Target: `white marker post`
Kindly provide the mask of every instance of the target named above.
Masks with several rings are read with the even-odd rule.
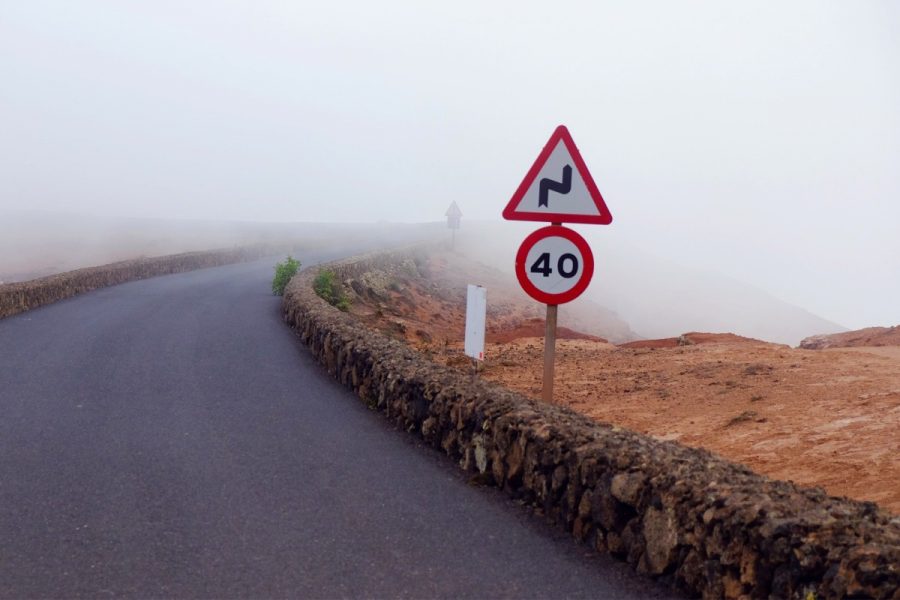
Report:
[[[486,288],[481,286],[469,284],[467,290],[466,322],[464,351],[466,355],[472,358],[474,368],[473,377],[477,375],[478,363],[484,360],[484,354],[486,319]]]

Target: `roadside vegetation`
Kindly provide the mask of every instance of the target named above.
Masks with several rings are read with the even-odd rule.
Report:
[[[277,263],[274,268],[275,274],[272,284],[272,288],[273,294],[279,296],[283,295],[286,286],[290,280],[297,272],[302,264],[297,260],[289,255],[284,262]]]
[[[340,310],[345,312],[349,310],[351,302],[342,285],[333,270],[321,269],[313,281],[313,287],[316,294],[327,302]]]

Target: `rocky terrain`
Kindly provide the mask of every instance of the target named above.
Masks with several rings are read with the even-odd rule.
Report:
[[[845,347],[869,347],[900,346],[900,325],[892,327],[871,327],[858,330],[835,334],[817,335],[806,338],[800,342],[800,347],[806,349],[819,349]]]
[[[688,346],[698,344],[704,344],[722,342],[761,342],[761,340],[757,340],[729,333],[711,333],[689,332],[677,337],[649,340],[642,340],[621,344],[620,347],[625,348],[672,348],[682,346]]]
[[[689,333],[663,340],[633,340],[633,332],[611,312],[583,306],[580,300],[561,307],[555,400],[593,418],[664,439],[709,449],[771,477],[824,488],[828,493],[873,501],[900,514],[900,374],[900,347],[831,349],[815,352],[724,333]],[[462,352],[466,280],[479,267],[484,281],[489,282],[487,349],[479,375],[536,398],[540,397],[543,323],[543,307],[525,297],[513,283],[487,268],[465,263],[463,259],[446,253],[409,263],[393,272],[372,272],[351,282],[354,313],[368,324],[414,346],[435,361],[472,371],[472,363]]]

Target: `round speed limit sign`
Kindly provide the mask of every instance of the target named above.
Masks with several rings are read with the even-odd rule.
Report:
[[[594,268],[593,256],[587,242],[575,231],[559,225],[551,225],[540,229],[532,233],[524,240],[517,253],[515,266],[518,279],[525,292],[537,301],[550,305],[562,304],[575,299],[586,289],[592,277]]]

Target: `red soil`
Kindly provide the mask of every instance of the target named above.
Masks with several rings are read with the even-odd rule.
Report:
[[[538,318],[533,318],[513,327],[503,330],[487,332],[486,341],[489,343],[508,343],[520,338],[537,337],[543,337],[545,330],[545,323],[544,319]],[[572,339],[589,340],[597,342],[607,343],[607,340],[599,337],[586,334],[564,327],[557,327],[557,339]]]
[[[673,348],[681,346],[724,342],[739,343],[764,343],[759,340],[745,337],[730,333],[711,333],[689,332],[677,338],[668,338],[649,340],[640,340],[619,345],[623,348]]]

